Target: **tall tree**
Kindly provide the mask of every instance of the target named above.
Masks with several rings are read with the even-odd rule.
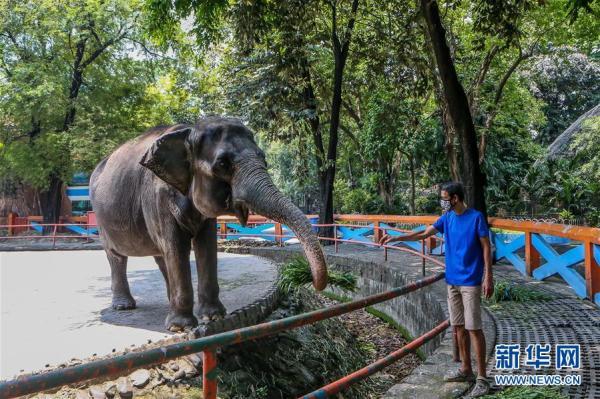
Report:
[[[459,173],[466,190],[466,202],[471,206],[487,215],[485,196],[485,176],[480,167],[477,137],[469,104],[465,91],[458,77],[446,38],[446,32],[442,24],[438,6],[436,0],[421,0],[421,10],[426,23],[427,30],[433,51],[440,78],[444,100],[452,130],[456,133],[461,146],[460,163],[461,167]]]
[[[45,222],[57,222],[59,215],[64,183],[77,171],[89,172],[100,159],[121,142],[151,125],[171,121],[164,118],[169,112],[158,112],[162,109],[179,110],[178,97],[170,98],[170,104],[160,104],[155,100],[159,93],[168,93],[173,89],[160,84],[160,74],[172,72],[171,59],[155,52],[144,38],[139,20],[142,10],[140,1],[111,0],[107,1],[88,0],[75,3],[68,1],[32,1],[20,2],[9,0],[0,3],[0,106],[2,113],[0,120],[0,141],[5,145],[0,154],[0,175],[36,189]]]
[[[194,30],[200,43],[205,47],[218,42],[221,38],[213,27],[230,22],[239,51],[238,60],[243,63],[249,58],[254,62],[252,55],[260,57],[261,62],[274,62],[273,73],[285,73],[287,78],[299,84],[299,90],[288,82],[279,82],[279,76],[266,76],[270,82],[288,86],[285,92],[277,93],[269,92],[271,97],[267,102],[272,103],[274,98],[290,101],[288,92],[298,93],[298,98],[290,100],[297,106],[303,107],[302,118],[309,128],[314,147],[320,196],[320,205],[319,209],[320,223],[333,224],[333,200],[339,142],[339,134],[343,100],[344,75],[359,7],[359,0],[347,1],[343,0],[274,2],[217,2],[214,7],[207,7],[203,2],[190,0],[168,4],[162,1],[148,1],[153,30],[161,38],[168,37],[169,28],[164,27],[177,23],[177,18],[184,18],[194,12]],[[329,98],[318,98],[315,79],[308,56],[310,46],[320,46],[326,37],[328,41],[332,64],[329,76],[322,79],[330,82],[330,87],[326,89]],[[326,100],[329,104],[328,114],[321,117],[318,105]],[[321,233],[326,236],[333,236],[333,228],[323,228]],[[245,89],[238,87],[238,92],[247,92],[248,86],[255,87],[254,83],[244,82]],[[274,107],[257,114],[271,113],[271,120]],[[314,29],[317,33],[307,30],[307,25]],[[319,38],[312,44],[309,38]],[[256,114],[249,119],[257,120]]]
[[[67,178],[70,153],[69,140],[61,136],[72,128],[76,118],[79,98],[88,72],[109,53],[113,53],[121,49],[125,40],[136,40],[136,20],[139,13],[127,3],[116,0],[104,3],[91,0],[73,6],[68,2],[43,1],[39,2],[19,2],[10,0],[2,4],[3,11],[0,23],[0,45],[3,51],[4,77],[9,84],[23,89],[24,96],[11,95],[7,102],[13,107],[20,104],[29,116],[19,121],[21,110],[12,115],[21,132],[14,135],[12,139],[29,139],[31,146],[35,146],[39,138],[48,134],[53,137],[53,153],[57,155],[57,162],[48,163],[44,182],[40,185],[39,197],[45,223],[54,223],[58,221],[61,204],[63,181]]]
[[[340,123],[340,116],[342,104],[342,94],[345,66],[347,61],[359,4],[359,0],[352,0],[351,7],[344,30],[340,32],[338,27],[340,18],[338,10],[340,0],[330,0],[329,4],[331,8],[331,40],[334,63],[333,68],[333,81],[329,127],[329,135],[326,156],[319,174],[319,183],[321,199],[319,218],[321,224],[334,224],[333,196],[338,148],[338,134]],[[321,135],[315,135],[315,144],[319,149],[323,148],[323,139]],[[333,228],[322,228],[321,234],[328,237],[333,237]]]

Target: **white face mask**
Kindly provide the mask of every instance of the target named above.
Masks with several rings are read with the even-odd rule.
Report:
[[[440,201],[440,205],[442,209],[444,212],[448,212],[452,207],[450,200],[446,200],[442,199]]]

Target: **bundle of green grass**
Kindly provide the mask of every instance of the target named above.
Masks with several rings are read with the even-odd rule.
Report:
[[[491,298],[487,300],[488,303],[493,304],[509,301],[518,302],[541,301],[552,299],[548,294],[531,288],[526,286],[522,286],[505,280],[500,280],[495,283],[494,292]]]
[[[302,287],[308,287],[312,285],[312,276],[309,264],[305,258],[298,256],[283,266],[281,270],[278,284],[281,291],[285,293],[289,293],[297,290]],[[329,286],[337,288],[347,292],[354,292],[357,288],[356,276],[347,272],[339,272],[328,270],[328,282]]]

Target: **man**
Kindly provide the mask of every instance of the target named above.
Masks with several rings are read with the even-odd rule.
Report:
[[[464,202],[464,189],[462,183],[450,182],[442,186],[440,204],[445,213],[431,226],[424,231],[411,233],[401,236],[383,235],[379,244],[386,244],[396,241],[415,241],[424,239],[439,232],[444,234],[445,244],[446,276],[450,322],[457,332],[459,349],[462,365],[458,370],[452,372],[443,379],[449,382],[475,381],[471,365],[470,342],[474,343],[478,372],[475,385],[468,397],[478,397],[489,393],[489,384],[487,380],[485,353],[485,338],[482,330],[481,313],[481,292],[487,298],[491,297],[493,290],[493,283],[491,249],[487,222],[481,212],[467,207]]]

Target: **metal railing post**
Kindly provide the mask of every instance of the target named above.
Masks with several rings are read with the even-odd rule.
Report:
[[[207,349],[202,352],[203,354],[203,362],[202,366],[203,370],[203,399],[217,399],[217,380],[216,376],[217,372],[217,359],[215,350],[211,349]]]
[[[421,243],[421,254],[423,255],[422,260],[422,274],[424,277],[426,273],[425,270],[426,263],[425,254],[425,239],[423,239]]]
[[[276,221],[274,228],[275,235],[275,239],[279,246],[283,246],[283,241],[282,237],[283,231],[281,223],[277,222]]]
[[[583,242],[584,250],[584,258],[585,276],[587,296],[589,300],[595,303],[596,295],[600,290],[600,265],[598,264],[598,260],[595,255],[595,244],[592,242]],[[600,251],[598,251],[598,252],[600,256]]]
[[[334,226],[334,243],[335,253],[338,253],[338,243],[337,230],[337,226],[334,222],[333,228]]]
[[[374,235],[373,239],[375,243],[378,243],[380,240],[382,236],[380,227],[380,223],[379,221],[375,221],[373,224],[374,231]]]
[[[227,226],[226,222],[222,221],[219,227],[220,227],[221,239],[227,240],[228,237],[226,236],[228,235]]]
[[[540,266],[540,255],[536,248],[533,246],[532,239],[532,232],[525,232],[525,255],[526,273],[528,276],[532,276],[533,271]]]

